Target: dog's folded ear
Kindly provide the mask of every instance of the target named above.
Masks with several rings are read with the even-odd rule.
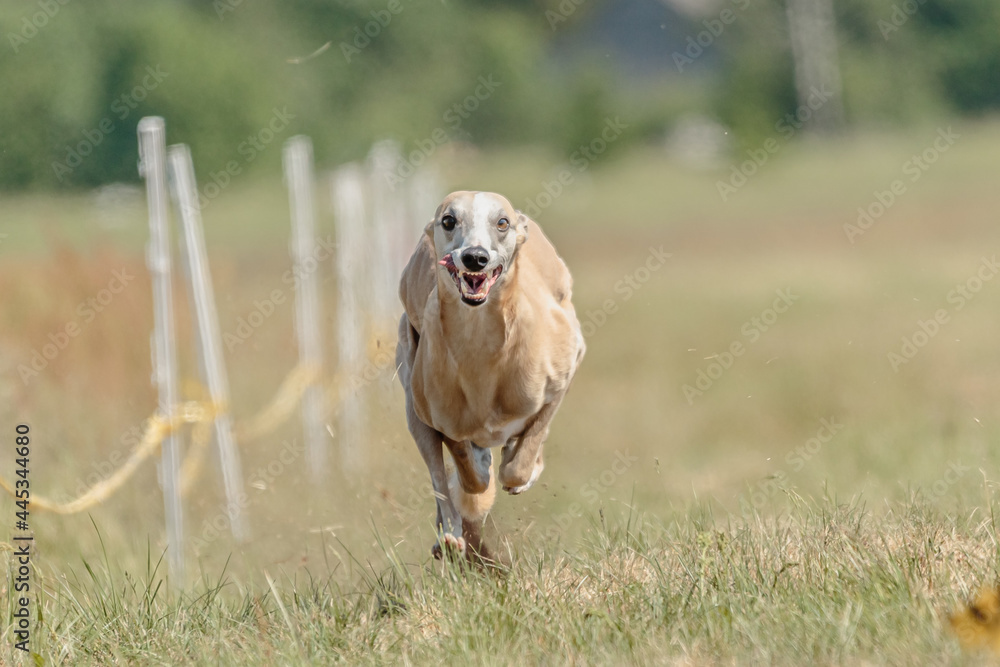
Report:
[[[424,232],[433,242],[434,236],[434,227],[439,218],[440,217],[446,202],[442,202],[437,208],[434,215],[425,228]]]
[[[529,218],[520,211],[516,210],[517,215],[516,236],[517,245],[519,246],[527,240],[528,234],[528,226]]]

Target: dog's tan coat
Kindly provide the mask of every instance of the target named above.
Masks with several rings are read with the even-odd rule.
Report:
[[[567,267],[536,223],[517,212],[503,199],[512,216],[518,216],[518,244],[512,261],[504,269],[505,277],[482,306],[473,307],[463,304],[446,270],[440,268],[433,240],[434,220],[427,228],[402,275],[399,294],[406,311],[400,323],[400,339],[397,355],[401,368],[400,377],[407,394],[411,430],[423,452],[428,435],[420,425],[426,425],[452,453],[462,487],[455,500],[466,522],[480,520],[492,503],[493,490],[492,475],[485,479],[473,459],[479,448],[504,446],[499,476],[504,487],[513,491],[533,482],[542,468],[541,448],[550,422],[583,356],[585,347],[571,299],[572,280]],[[424,453],[434,481],[440,475],[435,458]],[[444,522],[439,504],[439,522]],[[449,533],[449,525],[438,527]],[[457,192],[449,197],[468,196]]]

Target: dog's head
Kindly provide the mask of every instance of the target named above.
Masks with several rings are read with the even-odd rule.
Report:
[[[426,231],[433,241],[439,266],[446,283],[455,289],[463,302],[471,306],[481,305],[487,301],[491,290],[498,281],[502,284],[515,259],[518,249],[527,237],[527,219],[515,209],[504,196],[488,192],[459,191],[448,195],[438,208]]]

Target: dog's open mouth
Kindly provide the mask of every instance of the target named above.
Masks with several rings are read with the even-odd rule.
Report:
[[[499,266],[489,272],[477,272],[463,270],[455,265],[450,254],[438,262],[442,266],[446,267],[455,283],[464,302],[470,305],[479,305],[485,302],[491,288],[503,271],[503,267]]]

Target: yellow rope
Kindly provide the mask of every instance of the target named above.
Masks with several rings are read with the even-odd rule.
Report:
[[[210,404],[207,411],[204,404],[195,404],[199,409],[203,410],[203,414],[190,422],[194,424],[191,434],[192,445],[186,454],[180,472],[181,480],[180,489],[181,497],[186,496],[188,492],[194,485],[200,475],[202,462],[211,440],[211,431],[213,422],[217,416],[225,411],[215,404]]]
[[[36,511],[45,511],[63,515],[81,512],[103,502],[117,491],[134,473],[142,463],[157,451],[165,437],[187,423],[195,424],[192,434],[192,445],[183,462],[181,473],[181,494],[186,495],[200,474],[201,464],[211,438],[211,425],[217,414],[224,411],[225,407],[206,402],[191,401],[180,405],[173,420],[168,420],[157,413],[149,418],[144,436],[133,449],[128,458],[112,475],[89,488],[76,499],[63,503],[35,494],[29,499],[28,507]],[[289,417],[306,390],[319,376],[318,368],[299,365],[289,374],[268,406],[244,428],[238,430],[239,437],[248,439],[255,438],[272,431]],[[0,476],[0,487],[12,496],[16,496],[13,485]]]
[[[192,444],[183,461],[181,472],[181,494],[186,495],[200,474],[204,454],[211,439],[211,426],[217,415],[227,411],[228,407],[205,401],[190,401],[177,406],[172,421],[155,412],[147,421],[147,427],[142,439],[133,449],[128,458],[112,475],[91,487],[76,499],[62,503],[32,493],[27,506],[36,511],[46,511],[62,515],[79,513],[103,502],[117,491],[132,475],[144,461],[157,451],[166,436],[180,429],[183,424],[194,424],[192,431]],[[322,371],[319,367],[299,364],[288,375],[269,404],[247,423],[236,428],[235,433],[238,440],[256,439],[273,431],[289,418],[309,387],[316,385]],[[341,377],[338,373],[331,383],[322,388],[326,406],[338,405],[345,389]],[[0,487],[12,496],[16,495],[12,484],[0,476]],[[369,359],[375,351],[369,346]]]
[[[157,413],[147,421],[147,427],[142,439],[132,451],[129,457],[112,475],[91,487],[76,499],[63,503],[33,494],[28,503],[28,507],[37,511],[46,511],[58,514],[72,514],[84,511],[104,501],[120,488],[142,463],[154,453],[167,435],[179,429],[182,424],[200,421],[212,421],[215,412],[204,404],[194,403],[182,404],[173,419],[169,420]],[[0,477],[0,486],[10,494],[15,495],[12,484]]]
[[[320,377],[320,368],[301,364],[293,369],[285,379],[269,405],[247,423],[236,428],[236,436],[238,440],[244,440],[255,439],[271,432],[288,419],[306,391]]]

